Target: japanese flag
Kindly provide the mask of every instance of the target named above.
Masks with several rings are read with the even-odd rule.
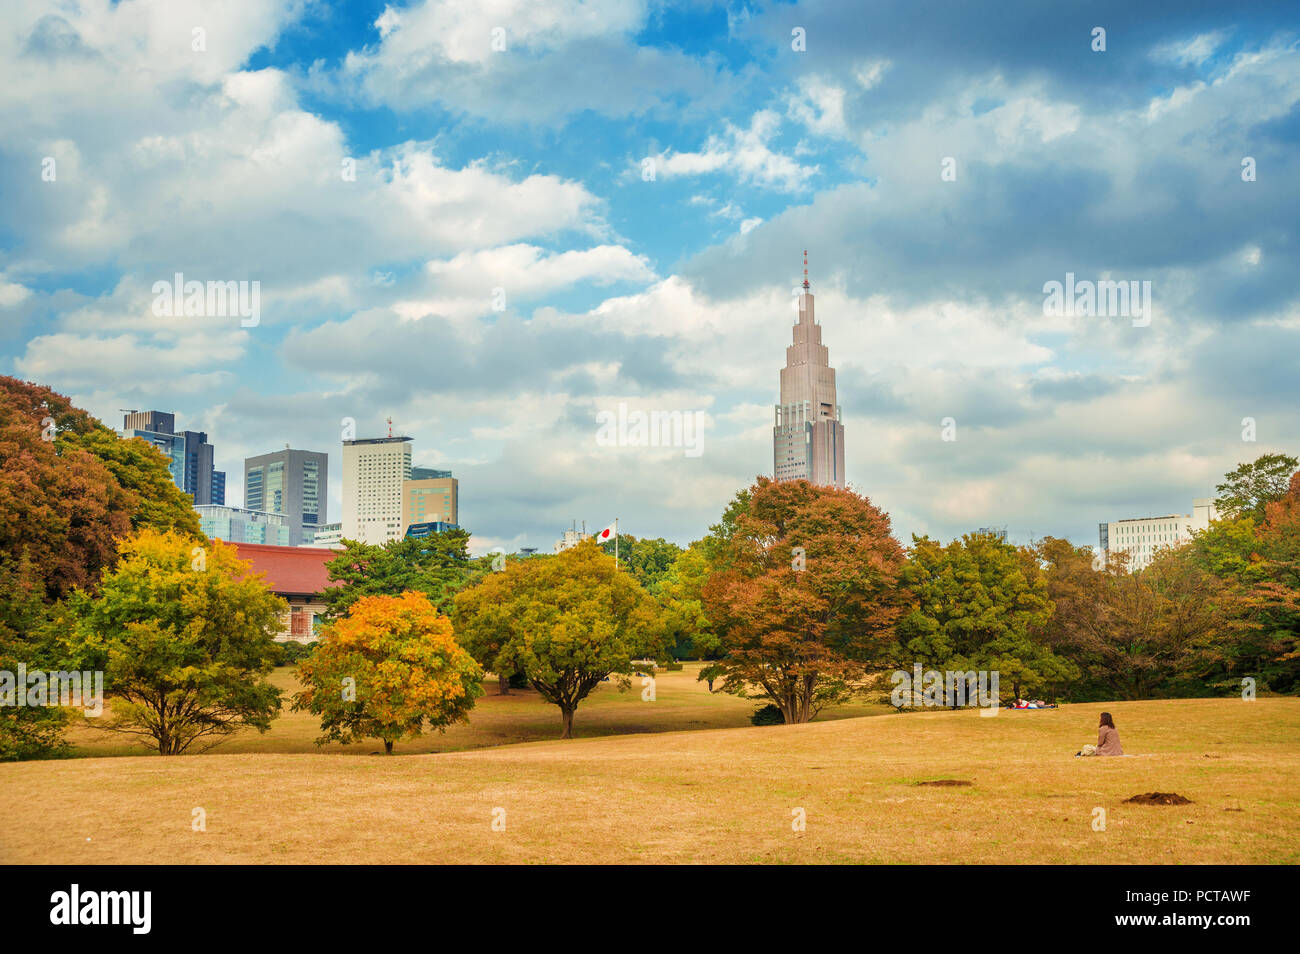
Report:
[[[598,543],[604,543],[614,539],[615,533],[616,525],[612,524],[599,532],[594,536]]]

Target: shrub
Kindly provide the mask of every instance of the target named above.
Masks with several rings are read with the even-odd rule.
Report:
[[[279,644],[281,652],[281,664],[294,664],[311,656],[319,642],[302,643],[295,641],[287,641]]]

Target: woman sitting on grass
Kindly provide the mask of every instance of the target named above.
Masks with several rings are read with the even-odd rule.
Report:
[[[1096,746],[1086,745],[1075,756],[1092,756],[1096,755],[1115,756],[1123,755],[1123,751],[1117,731],[1110,713],[1102,712],[1100,718],[1098,742]]]

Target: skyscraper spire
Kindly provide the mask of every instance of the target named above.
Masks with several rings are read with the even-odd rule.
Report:
[[[799,318],[793,329],[793,342],[786,350],[786,364],[780,374],[780,403],[775,406],[774,435],[774,478],[779,481],[805,479],[817,485],[845,487],[843,429],[840,406],[837,401],[835,369],[830,366],[828,350],[821,340],[822,327],[815,322],[814,299],[807,276],[807,253],[805,249],[802,291],[798,298]]]

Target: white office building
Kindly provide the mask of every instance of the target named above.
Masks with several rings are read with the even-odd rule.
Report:
[[[1129,554],[1129,570],[1137,570],[1149,566],[1159,548],[1181,546],[1191,541],[1193,533],[1207,529],[1211,521],[1219,517],[1212,498],[1198,498],[1193,501],[1193,510],[1191,515],[1175,514],[1137,518],[1130,518],[1099,524],[1099,537],[1100,551],[1108,557],[1111,553],[1123,551]]]
[[[553,547],[553,552],[557,554],[576,546],[580,543],[591,538],[591,535],[585,532],[585,522],[584,529],[580,531],[576,528],[563,531],[562,538],[555,543]]]
[[[390,437],[344,441],[342,457],[342,498],[341,537],[377,545],[403,537],[406,529],[403,525],[403,483],[411,478],[412,440],[408,437]]]

